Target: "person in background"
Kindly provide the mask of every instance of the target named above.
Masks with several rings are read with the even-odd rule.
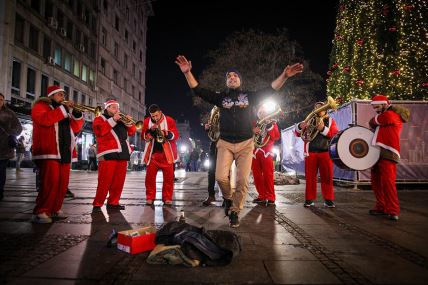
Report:
[[[18,139],[17,145],[16,148],[16,171],[21,171],[21,167],[20,166],[25,154],[24,136],[20,136]]]
[[[214,141],[211,141],[210,144],[208,156],[209,161],[208,172],[208,196],[202,203],[203,206],[208,206],[212,204],[212,203],[216,201],[215,194],[215,174],[217,155],[217,150],[216,146],[218,140]],[[210,130],[211,126],[208,122],[204,126],[206,132]]]
[[[96,155],[97,151],[96,148],[96,144],[92,144],[88,149],[88,167],[87,171],[92,171],[92,170],[96,171],[97,169],[97,160]]]
[[[15,113],[6,106],[5,101],[5,96],[0,92],[0,201],[3,200],[4,194],[4,187],[6,180],[6,168],[9,160],[14,157],[14,148],[10,146],[9,140],[9,136],[18,136],[22,131],[22,127]]]

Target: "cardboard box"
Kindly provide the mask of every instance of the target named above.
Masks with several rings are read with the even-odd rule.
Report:
[[[156,246],[155,241],[156,229],[150,226],[146,227],[137,229],[129,230],[118,232],[117,247],[120,250],[124,251],[128,253],[133,254],[151,250]]]

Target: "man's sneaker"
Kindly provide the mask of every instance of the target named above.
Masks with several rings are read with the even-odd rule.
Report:
[[[33,215],[31,221],[32,223],[45,224],[52,223],[52,219],[45,213],[41,213],[39,214]]]
[[[95,213],[103,211],[101,210],[101,206],[93,206],[92,212]]]
[[[74,198],[75,196],[68,188],[67,191],[65,195],[65,197],[70,198]]]
[[[107,209],[118,210],[125,210],[125,206],[123,205],[118,204],[116,205],[107,204],[107,208],[106,206]]]
[[[306,200],[304,204],[304,207],[310,207],[314,206],[314,202],[311,200]]]
[[[265,200],[263,199],[257,198],[255,199],[251,202],[258,204],[265,203]]]
[[[387,217],[387,219],[394,221],[398,221],[399,220],[399,216],[394,214],[388,214]]]
[[[232,200],[226,199],[225,198],[223,203],[224,207],[224,211],[226,216],[229,216],[229,212],[230,208],[232,205]]]
[[[273,200],[268,200],[266,201],[267,205],[275,205],[275,201]]]
[[[383,211],[375,209],[371,209],[370,211],[369,209],[369,215],[380,216],[380,215],[384,215],[387,214]]]
[[[202,202],[203,207],[204,206],[209,206],[213,203],[211,202],[214,202],[216,201],[215,197],[209,196]]]
[[[239,227],[240,224],[239,221],[238,213],[234,211],[233,210],[229,216],[230,226],[230,227],[235,228]]]
[[[324,205],[324,207],[331,208],[335,208],[335,203],[331,200],[325,200]]]
[[[52,213],[51,218],[54,219],[65,219],[69,217],[61,210],[55,213]]]

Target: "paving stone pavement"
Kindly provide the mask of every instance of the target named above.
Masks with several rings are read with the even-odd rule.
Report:
[[[427,245],[428,223],[428,191],[422,186],[417,189],[399,191],[402,213],[398,222],[389,221],[382,217],[369,216],[368,211],[374,203],[374,196],[371,191],[351,188],[335,187],[336,209],[325,209],[320,195],[315,207],[309,209],[302,207],[304,199],[304,179],[300,185],[275,186],[277,198],[275,206],[261,206],[250,203],[257,196],[252,184],[243,210],[240,215],[241,225],[238,229],[230,229],[221,207],[222,198],[219,193],[215,205],[202,208],[201,203],[206,196],[207,174],[176,171],[178,180],[175,184],[174,203],[173,207],[163,207],[161,200],[161,175],[158,176],[158,199],[153,207],[145,206],[144,172],[128,172],[121,203],[127,206],[124,211],[113,211],[102,208],[102,212],[92,213],[92,200],[95,194],[97,179],[97,172],[72,171],[69,187],[77,196],[65,199],[63,209],[70,217],[49,225],[36,225],[29,223],[36,196],[34,175],[29,168],[17,173],[12,169],[8,169],[4,201],[0,201],[0,284],[238,284],[426,284],[428,280],[428,249]],[[187,223],[209,229],[233,230],[241,237],[243,248],[241,253],[229,266],[188,268],[182,266],[162,265],[151,265],[146,263],[147,253],[131,255],[106,246],[106,242],[113,228],[119,231],[149,225],[159,227],[165,222],[176,220],[183,209]]]

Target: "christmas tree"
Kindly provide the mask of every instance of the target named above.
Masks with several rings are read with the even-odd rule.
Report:
[[[332,52],[330,58],[330,68],[327,74],[327,89],[328,95],[334,98],[341,97],[345,102],[354,99],[369,99],[376,94],[388,95],[390,99],[401,100],[428,100],[428,13],[426,0],[340,0]]]

